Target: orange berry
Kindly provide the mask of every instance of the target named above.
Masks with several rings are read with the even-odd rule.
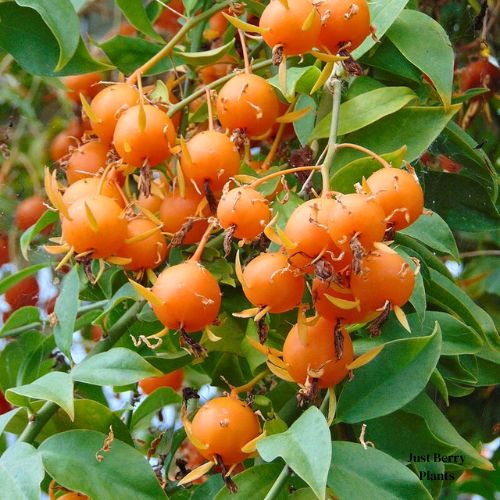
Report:
[[[66,171],[66,175],[69,185],[81,179],[91,177],[95,175],[106,166],[107,161],[108,147],[98,141],[91,141],[82,145],[73,151],[68,161]]]
[[[168,387],[172,388],[176,392],[180,390],[184,377],[183,370],[179,369],[166,374],[160,376],[152,377],[148,377],[144,379],[139,382],[139,386],[146,395],[148,395],[158,388],[163,387]]]

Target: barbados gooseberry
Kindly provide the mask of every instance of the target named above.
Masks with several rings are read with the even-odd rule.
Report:
[[[112,199],[120,206],[124,208],[124,201],[118,188],[115,182],[108,178],[104,180],[98,177],[89,177],[77,181],[69,186],[66,190],[63,196],[63,202],[68,206],[72,204],[79,199],[99,194]]]
[[[52,140],[50,147],[50,157],[52,161],[56,162],[68,154],[71,146],[76,146],[79,138],[82,136],[83,130],[81,125],[78,119],[73,119],[68,125],[66,129],[58,133]]]
[[[9,247],[9,242],[7,233],[1,232],[0,233],[0,266],[10,261],[9,250],[8,245]]]
[[[337,54],[340,48],[349,43],[350,45],[346,47],[350,53],[359,46],[370,33],[371,29],[370,24],[370,15],[367,0],[325,0],[318,4],[318,8],[322,19],[322,24],[320,34],[320,44],[327,48],[332,53]]]
[[[3,393],[0,390],[0,415],[7,413],[9,410],[10,412],[11,407],[10,405],[5,398]]]
[[[247,404],[235,397],[228,396],[213,399],[204,404],[197,412],[191,424],[191,433],[196,443],[202,443],[207,448],[199,448],[199,452],[207,459],[214,461],[219,457],[225,465],[232,465],[243,461],[250,456],[240,449],[260,435],[260,426],[258,418]]]
[[[80,94],[82,94],[86,97],[92,97],[100,91],[101,87],[100,82],[102,79],[102,73],[97,72],[82,74],[63,77],[62,80],[67,89],[67,97],[72,101],[76,103],[80,103]]]
[[[39,286],[36,277],[32,276],[28,276],[8,289],[5,294],[5,299],[14,311],[25,306],[34,306],[37,304],[39,297]]]
[[[132,106],[138,104],[139,100],[139,91],[134,87],[124,83],[119,83],[107,87],[99,92],[94,98],[91,103],[91,108],[93,112],[90,122],[93,130],[104,144],[110,144],[113,138],[114,131],[120,114]]]
[[[320,16],[310,0],[288,0],[286,3],[279,0],[271,0],[262,13],[259,24],[260,27],[266,29],[262,36],[269,47],[273,48],[277,46],[282,46],[284,55],[296,55],[303,54],[311,50],[315,46],[318,39],[321,27],[321,23]]]
[[[311,326],[303,325],[305,339],[300,338],[298,324],[294,325],[288,334],[283,347],[283,359],[292,378],[298,383],[304,385],[309,375],[318,380],[318,385],[322,388],[331,387],[342,381],[348,373],[348,366],[353,360],[353,346],[349,335],[344,328],[337,329],[336,324],[320,317]],[[334,337],[338,335],[338,340]]]
[[[24,231],[36,223],[39,219],[47,210],[42,197],[37,195],[35,195],[25,199],[20,202],[15,211],[15,225],[22,231]]]
[[[271,128],[278,116],[278,99],[272,86],[264,78],[251,74],[240,74],[232,78],[220,89],[217,99],[217,114],[222,126],[230,130],[241,129],[250,137],[261,136]]]
[[[374,252],[367,256],[361,260],[361,273],[351,275],[351,290],[355,297],[368,309],[372,311],[379,310],[389,301],[391,305],[402,306],[408,301],[413,291],[415,283],[415,276],[409,265],[398,253],[384,252]]]
[[[106,258],[112,255],[122,246],[127,234],[127,223],[122,213],[122,209],[113,199],[100,195],[94,195],[76,200],[68,209],[70,220],[62,215],[62,233],[64,241],[75,250],[77,254],[92,251],[91,258]]]
[[[168,252],[167,244],[164,237],[161,232],[161,228],[149,219],[140,217],[130,220],[128,223],[126,240],[117,252],[118,256],[131,259],[131,262],[123,265],[125,269],[136,271],[142,269],[154,269],[164,261]],[[141,236],[147,233],[150,235],[142,239]]]
[[[135,105],[124,112],[118,119],[113,136],[113,143],[120,157],[127,163],[140,168],[145,165],[154,166],[162,162],[170,156],[170,147],[174,145],[176,132],[172,122],[165,112],[151,105]]]
[[[272,214],[270,209],[268,200],[259,192],[252,188],[247,186],[240,186],[229,191],[223,194],[217,208],[217,216],[222,227],[226,230],[232,226],[236,227],[233,232],[234,237],[250,241],[259,236],[271,219]]]
[[[82,145],[74,150],[68,160],[66,171],[66,175],[69,185],[81,179],[91,177],[95,175],[106,166],[107,161],[108,147],[99,141],[91,141]]]
[[[177,391],[181,388],[184,376],[183,374],[183,370],[179,369],[166,374],[160,376],[152,377],[148,377],[143,379],[139,382],[139,386],[146,395],[150,394],[158,388],[163,387],[169,387],[176,391]]]
[[[460,71],[460,90],[463,92],[473,88],[477,88],[486,87],[493,91],[500,89],[500,68],[499,68],[491,63],[486,59],[481,59],[470,63]]]
[[[152,289],[152,293],[161,301],[162,305],[152,304],[153,309],[159,320],[168,328],[174,330],[182,329],[188,333],[200,331],[215,321],[219,312],[221,301],[221,293],[217,281],[209,271],[198,262],[192,260],[170,267],[162,271]]]
[[[394,168],[383,168],[373,173],[366,181],[376,201],[382,208],[386,215],[386,221],[396,230],[403,229],[415,222],[422,213],[424,206],[424,197],[422,189],[415,175],[405,170]]]
[[[267,307],[270,313],[282,313],[297,307],[300,303],[304,292],[305,282],[303,275],[299,273],[291,267],[286,256],[280,253],[262,253],[248,263],[243,272],[243,290],[246,297],[256,307]]]

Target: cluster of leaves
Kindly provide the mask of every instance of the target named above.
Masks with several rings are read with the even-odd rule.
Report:
[[[453,93],[454,62],[465,65],[461,47],[477,38],[472,25],[482,12],[464,2],[446,2],[436,13],[407,0],[383,0],[369,6],[378,41],[368,38],[352,55],[366,71],[350,81],[343,92],[338,133],[344,141],[369,148],[398,168],[406,160],[415,168],[425,192],[425,206],[434,212],[396,235],[397,251],[419,259],[422,268],[406,311],[411,335],[391,316],[375,339],[362,324],[351,329],[356,357],[384,344],[379,355],[336,388],[335,421],[329,426],[321,408],[300,409],[295,401],[296,384],[268,377],[257,389],[254,405],[266,418],[266,437],[257,444],[259,458],[248,460],[243,471],[234,477],[241,497],[324,498],[329,491],[339,498],[428,498],[470,490],[491,499],[494,495],[492,465],[480,452],[481,443],[493,440],[495,385],[498,381],[499,341],[495,325],[495,302],[500,294],[498,268],[498,183],[494,165],[495,141],[485,115],[478,115],[468,131],[459,126],[464,110],[485,89]],[[136,404],[137,384],[142,379],[183,368],[191,386],[208,383],[222,391],[244,384],[264,370],[266,358],[250,347],[257,334],[255,321],[231,316],[248,307],[231,262],[225,259],[219,240],[207,247],[202,260],[221,285],[224,297],[220,325],[211,329],[219,341],[201,338],[210,355],[199,364],[168,335],[160,348],[137,347],[131,338],[157,333],[164,328],[118,266],[109,266],[94,286],[80,265],[74,264],[69,272],[53,275],[60,291],[50,319],[38,307],[26,306],[14,311],[1,327],[0,388],[13,408],[0,417],[0,434],[17,435],[17,441],[1,439],[0,482],[7,498],[36,498],[52,479],[63,488],[97,498],[228,498],[221,476],[213,473],[205,483],[184,490],[171,481],[162,489],[155,473],[167,478],[186,432],[160,423],[155,417],[168,404],[178,409],[182,399],[172,388],[160,388]],[[3,119],[14,115],[14,126],[4,129],[12,159],[3,158],[0,176],[9,182],[0,200],[6,230],[18,196],[25,197],[24,186],[31,185],[36,194],[47,149],[47,123],[59,130],[71,110],[55,77],[99,71],[133,72],[162,49],[164,42],[153,26],[163,7],[157,2],[121,1],[115,2],[138,36],[116,35],[96,45],[102,57],[93,56],[81,36],[78,12],[86,2],[65,0],[51,2],[18,0],[0,3],[0,42],[2,62],[13,68],[0,92]],[[285,102],[295,102],[295,110],[310,109],[293,124],[294,135],[283,154],[307,146],[323,151],[332,124],[330,93],[312,91],[324,65],[309,55],[289,61],[285,86],[274,68],[263,72]],[[192,29],[170,55],[147,73],[151,78],[180,67],[185,69],[188,93],[195,84],[199,68],[210,66],[228,54],[240,61],[230,24],[218,48],[200,45],[205,22]],[[0,279],[0,294],[42,269],[55,265],[38,246],[44,237],[41,231],[59,218],[50,210],[19,238],[18,271]],[[339,150],[330,169],[331,189],[346,193],[380,166],[356,150]],[[272,205],[281,225],[302,201],[296,179],[289,182],[293,192],[279,195]],[[280,348],[296,315],[273,315],[269,324],[270,344]],[[463,455],[463,464],[413,462],[410,455]],[[112,387],[115,393],[131,393],[131,402],[118,410],[113,410],[103,388]],[[183,125],[207,121],[205,105],[184,115]],[[255,40],[250,46],[257,65],[270,59],[270,52]],[[214,2],[184,0],[187,19]],[[190,247],[172,249],[168,264],[177,264],[193,252]],[[457,35],[452,22],[463,9],[472,19]],[[442,171],[438,160],[442,155],[461,165],[457,173]],[[246,15],[260,16],[266,2],[246,1]],[[80,361],[74,352],[76,330],[82,333],[86,356]],[[106,333],[103,340],[95,343],[89,339],[90,328],[97,325]],[[420,479],[419,472],[443,475],[437,480]],[[58,98],[47,103],[45,97],[55,87]],[[375,448],[357,440],[366,425],[365,437]],[[496,113],[498,102],[494,96],[486,104]],[[453,32],[456,55],[448,37]],[[465,470],[469,477],[455,483]]]

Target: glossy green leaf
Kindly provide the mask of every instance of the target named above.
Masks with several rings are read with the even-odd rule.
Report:
[[[6,393],[6,399],[15,406],[29,406],[31,399],[38,400],[51,401],[55,403],[63,409],[73,421],[74,416],[73,381],[67,373],[61,372],[51,372],[38,379],[30,384],[8,389]]]
[[[225,487],[223,479],[220,474],[216,474],[208,477],[206,481],[192,492],[189,498],[191,500],[199,500],[214,499],[219,491]]]
[[[369,76],[361,75],[354,79],[350,84],[345,95],[345,99],[349,100],[362,94],[371,91],[385,87],[385,85],[379,81]]]
[[[178,51],[173,53],[178,57],[184,62],[189,65],[197,66],[202,65],[208,65],[212,64],[216,62],[229,52],[234,46],[235,40],[234,38],[227,43],[219,47],[201,52],[182,52]]]
[[[241,323],[234,318],[223,313],[221,316],[221,324],[216,326],[210,326],[210,330],[218,337],[221,339],[216,342],[210,342],[206,334],[202,337],[204,346],[205,345],[209,352],[213,351],[224,352],[230,352],[236,354],[240,354],[240,346],[245,334],[245,333],[241,326]]]
[[[492,201],[486,188],[477,182],[467,177],[461,175],[433,172],[428,172],[425,177],[426,193],[426,207],[438,213],[453,230],[473,232],[497,230],[500,224],[500,218],[497,209]]]
[[[69,273],[65,275],[62,281],[61,291],[55,303],[54,312],[57,319],[57,322],[54,328],[54,335],[57,347],[71,360],[71,349],[73,336],[79,303],[79,294],[80,284],[78,270],[78,265],[74,265]]]
[[[40,311],[37,307],[31,306],[25,306],[18,309],[11,314],[0,330],[0,337],[9,336],[11,331],[15,329],[26,325],[33,324],[35,329],[40,322],[41,324]]]
[[[67,414],[60,408],[43,428],[37,438],[37,442],[41,442],[51,436],[55,434],[70,430],[77,429],[92,430],[107,434],[111,425],[114,434],[116,438],[128,444],[133,445],[133,441],[130,435],[128,428],[118,416],[106,406],[96,401],[88,399],[75,399],[74,404],[75,413],[73,422],[69,419]],[[20,434],[26,426],[28,422],[28,415],[26,409],[22,409],[9,423],[6,430],[16,434]],[[33,402],[33,410],[36,411],[40,409],[43,403],[41,402]]]
[[[336,419],[341,422],[354,423],[385,415],[399,409],[421,392],[427,384],[440,356],[442,340],[440,326],[436,325],[433,334],[429,336],[403,339],[387,342],[384,348],[376,358],[366,365],[356,370],[354,379],[348,382],[344,387],[339,398],[336,415]]]
[[[416,475],[394,458],[376,449],[369,447],[365,450],[361,444],[347,442],[336,441],[332,442],[332,462],[328,476],[328,486],[339,500],[364,500],[368,498],[375,500],[398,500],[402,498],[409,498],[416,500],[432,500],[431,496],[418,479]]]
[[[146,361],[140,355],[135,352],[125,348],[117,347],[106,352],[97,354],[85,360],[73,368],[71,375],[74,380],[100,386],[117,386],[131,384],[139,381],[144,378],[152,376],[160,376],[162,373]]]
[[[124,74],[130,74],[139,67],[160,51],[163,46],[138,38],[118,35],[99,45],[113,64]],[[172,69],[172,59],[175,66],[183,63],[177,56],[173,55],[172,57],[165,58],[144,74],[149,75],[160,74]]]
[[[427,395],[423,393],[406,405],[403,410],[406,412],[418,415],[424,418],[432,433],[439,439],[449,444],[462,452],[466,457],[464,465],[476,467],[488,470],[493,470],[492,464],[477,451],[472,445],[462,438],[451,424]]]
[[[181,351],[171,353],[169,352],[160,353],[156,356],[145,356],[146,361],[152,365],[163,373],[168,373],[177,369],[185,366],[189,364],[192,360],[192,356],[182,349]]]
[[[155,31],[147,14],[146,9],[142,0],[117,0],[117,4],[131,25],[144,34],[156,41],[162,43],[164,42],[163,38]]]
[[[449,38],[442,26],[432,18],[416,10],[403,10],[387,32],[388,37],[408,60],[428,76],[435,86],[446,108],[451,104],[451,100],[453,76],[454,54]]]
[[[410,297],[409,302],[414,308],[420,319],[423,320],[426,312],[426,308],[427,304],[426,299],[425,288],[423,278],[420,272],[415,276],[415,283],[413,291]],[[416,271],[417,263],[411,259],[411,257],[402,249],[398,245],[394,249],[402,256],[409,265],[413,273]]]
[[[346,142],[358,144],[380,154],[394,151],[405,145],[407,146],[406,161],[411,162],[418,158],[429,146],[441,132],[452,117],[459,110],[459,106],[453,106],[447,111],[442,107],[406,107],[362,129],[347,135],[342,139]],[[349,149],[341,149],[337,154],[335,159],[333,173],[352,160],[362,157],[363,153]]]
[[[330,185],[333,190],[345,193],[354,193],[355,189],[354,184],[361,182],[363,177],[367,178],[373,173],[383,167],[379,162],[371,157],[365,157],[354,160],[337,170],[330,178]],[[402,165],[406,155],[407,148],[404,146],[390,153],[382,154],[382,158],[389,162],[393,167],[398,168]]]
[[[21,235],[20,240],[20,249],[23,256],[28,261],[28,250],[31,243],[34,238],[44,229],[51,224],[55,223],[59,219],[59,215],[56,211],[47,210],[34,225],[29,228]]]
[[[377,38],[380,40],[386,32],[398,17],[400,13],[405,7],[409,0],[378,0],[380,1],[368,3],[370,9],[371,21],[371,25]],[[354,50],[352,54],[353,58],[357,60],[364,54],[374,46],[376,42],[375,38],[368,36],[361,45]]]
[[[213,500],[244,500],[250,498],[264,498],[271,488],[283,468],[282,464],[261,464],[250,468],[233,477],[239,491],[235,494],[231,494],[225,486],[223,486]]]
[[[99,323],[104,318],[114,309],[123,302],[130,299],[134,300],[138,300],[139,296],[138,294],[131,284],[128,281],[120,287],[114,294],[110,299],[100,315],[95,319],[95,323]]]
[[[412,101],[417,97],[413,91],[406,87],[382,87],[359,95],[341,104],[338,133],[339,137],[363,128],[377,121],[386,116],[396,112]],[[316,126],[310,139],[328,138],[332,115],[330,113],[321,120]]]
[[[107,434],[89,430],[72,430],[52,436],[44,441],[39,449],[46,471],[59,484],[71,490],[79,491],[91,497],[101,500],[114,500],[120,498],[133,498],[137,500],[159,500],[167,497],[163,491],[152,469],[139,451],[115,438],[111,444],[108,452],[101,451]],[[103,458],[102,462],[97,460],[96,454],[100,454]]]
[[[434,386],[442,397],[446,405],[449,406],[449,395],[447,387],[446,382],[437,367],[433,372],[430,379],[430,383]]]
[[[32,352],[30,352],[24,357],[23,361],[20,365],[17,374],[17,385],[24,385],[32,382],[49,372],[54,366],[54,360],[50,357],[55,347],[54,335],[42,337],[43,339]]]
[[[41,457],[35,448],[28,443],[18,442],[6,450],[0,458],[0,482],[2,490],[2,497],[11,500],[38,500],[41,496],[41,492],[40,485],[44,477],[44,472]]]
[[[73,56],[60,72],[56,73],[54,69],[58,64],[60,56],[60,49],[56,39],[40,15],[33,9],[17,5],[13,2],[0,3],[0,47],[11,53],[22,68],[32,74],[44,76],[61,76],[110,69],[110,66],[94,60],[89,53],[81,37]]]
[[[487,359],[483,359],[479,353],[477,356],[465,355],[460,356],[460,364],[466,369],[475,377],[477,386],[494,386],[500,384],[500,371],[498,367],[499,362],[494,362]]]
[[[311,407],[298,418],[287,431],[264,438],[258,442],[257,448],[261,457],[266,461],[271,461],[281,456],[295,473],[303,479],[311,488],[319,499],[324,499],[325,495],[327,476],[331,458],[330,431],[324,415],[315,407]]]
[[[284,96],[290,103],[297,92],[308,94],[319,77],[321,70],[315,66],[306,66],[304,67],[291,67],[287,69],[286,76],[286,92]],[[276,75],[268,80],[270,84],[274,86],[278,91],[282,91],[279,80],[279,75]]]
[[[314,127],[316,116],[317,105],[315,100],[310,96],[302,93],[298,98],[295,107],[296,111],[309,108],[310,110],[301,118],[293,123],[294,130],[302,146],[306,145]]]
[[[0,416],[0,436],[1,436],[7,426],[12,419],[21,411],[22,411],[22,408],[14,408],[1,415]]]
[[[131,427],[133,428],[141,422],[145,418],[150,416],[167,405],[180,404],[182,400],[181,396],[175,392],[171,387],[160,387],[147,396],[135,410],[132,416]]]
[[[433,249],[441,253],[450,255],[459,260],[458,249],[453,235],[449,227],[443,219],[436,213],[421,216],[410,226],[402,230],[403,233],[416,239]]]
[[[40,264],[36,264],[25,268],[13,274],[7,276],[0,280],[0,295],[3,294],[13,286],[23,280],[23,279],[36,273],[43,268],[47,267],[48,263],[42,263]]]
[[[55,72],[60,71],[69,61],[75,53],[79,43],[80,35],[80,25],[78,16],[69,0],[15,0],[18,5],[36,10],[52,33],[57,41],[60,51],[59,58],[57,65],[54,69]]]
[[[474,374],[465,368],[461,363],[459,356],[442,356],[438,365],[440,371],[445,379],[456,383],[473,385],[477,384],[477,379]]]

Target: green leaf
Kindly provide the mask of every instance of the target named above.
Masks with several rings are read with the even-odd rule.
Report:
[[[11,314],[0,330],[0,337],[9,336],[9,332],[14,329],[30,324],[34,324],[35,329],[37,323],[41,323],[40,312],[39,308],[32,306],[25,306],[18,309]]]
[[[410,401],[425,388],[438,361],[441,350],[441,331],[437,323],[431,336],[396,340],[386,343],[384,348],[376,358],[366,365],[356,370],[354,379],[348,382],[344,387],[341,393],[337,408],[336,419],[341,422],[354,423],[385,415],[400,408]]]
[[[328,476],[328,486],[339,500],[364,500],[368,498],[372,500],[398,500],[404,498],[432,500],[431,496],[415,475],[401,463],[390,456],[376,449],[370,447],[366,449],[360,444],[347,442],[333,441],[332,446],[332,462]]]
[[[344,193],[354,193],[355,189],[354,184],[361,182],[363,177],[367,178],[373,173],[383,167],[379,162],[371,157],[364,157],[352,161],[339,169],[330,177],[330,185],[332,189]],[[384,159],[390,163],[392,167],[399,168],[403,163],[407,150],[406,146],[403,146],[395,151],[381,155]]]
[[[315,100],[310,96],[302,93],[298,98],[295,106],[295,110],[300,110],[310,108],[309,112],[304,116],[293,123],[294,130],[302,146],[306,145],[311,134],[314,128],[314,124],[316,119],[316,115],[317,105]]]
[[[461,364],[459,356],[443,356],[440,360],[438,367],[444,378],[456,383],[473,385],[477,384],[477,380],[474,375]]]
[[[231,494],[225,486],[223,486],[213,500],[243,500],[251,498],[259,499],[263,499],[269,491],[282,470],[282,464],[263,464],[252,467],[236,475],[233,479],[238,488],[237,494]],[[204,500],[209,497],[205,497]]]
[[[162,49],[162,46],[137,38],[118,35],[101,44],[100,47],[113,64],[124,74],[130,74],[156,54]],[[177,56],[173,55],[172,57],[165,58],[144,74],[147,75],[156,75],[172,69],[172,62],[176,66],[184,63]]]
[[[155,356],[145,356],[146,361],[152,365],[163,373],[168,373],[177,369],[183,367],[187,365],[192,361],[193,357],[185,351],[183,350],[176,352],[172,353],[168,352],[160,353]]]
[[[139,295],[130,283],[131,282],[127,282],[121,286],[109,300],[106,306],[103,310],[97,317],[94,322],[98,323],[110,313],[114,309],[123,302],[130,299],[135,300],[139,300]]]
[[[109,452],[103,452],[102,448],[107,435],[91,430],[72,430],[54,435],[43,442],[39,448],[45,469],[56,482],[66,488],[84,493],[90,497],[102,500],[109,500],[131,498],[138,500],[158,500],[167,498],[160,485],[151,467],[139,451],[115,438],[111,443]],[[96,458],[98,452],[104,459],[99,462]]]
[[[163,375],[162,373],[146,361],[137,353],[128,349],[119,347],[111,349],[107,352],[97,354],[85,360],[81,363],[73,368],[71,375],[73,380],[90,384],[102,386],[120,386],[135,383],[146,377]]]
[[[433,372],[430,379],[430,383],[434,385],[434,386],[438,391],[441,395],[446,405],[449,406],[449,396],[448,391],[445,380],[438,369],[436,368]]]
[[[19,271],[0,280],[0,295],[3,294],[12,287],[27,277],[32,275],[36,273],[40,270],[45,268],[49,265],[46,263],[42,263],[27,267]]]
[[[424,283],[423,278],[421,273],[418,273],[415,277],[415,283],[413,291],[411,296],[409,302],[414,308],[420,319],[423,320],[426,312],[426,297]],[[405,251],[398,246],[393,247],[404,259],[409,265],[412,271],[415,272],[417,265],[410,257]]]
[[[245,336],[245,333],[241,326],[241,322],[223,312],[220,318],[221,324],[217,326],[210,326],[210,330],[218,337],[221,339],[216,342],[210,342],[205,333],[203,337],[203,343],[209,351],[226,352],[230,352],[236,354],[240,354],[240,346],[242,341]]]
[[[347,135],[342,139],[346,142],[358,144],[380,154],[394,151],[406,144],[407,152],[406,161],[411,162],[418,158],[424,152],[440,133],[455,113],[459,110],[461,106],[453,106],[447,111],[442,107],[406,107],[362,129]],[[341,149],[336,155],[332,173],[336,172],[342,166],[355,159],[362,157],[363,153],[349,149]]]
[[[59,216],[57,212],[49,210],[47,210],[34,225],[29,228],[21,235],[20,240],[20,249],[23,256],[28,261],[28,250],[31,243],[35,236],[41,233],[41,231],[58,220]]]
[[[227,43],[219,47],[201,52],[183,52],[177,51],[173,53],[180,58],[185,63],[189,65],[197,66],[204,65],[209,65],[215,63],[230,51],[234,47],[235,39],[233,38]]]
[[[405,406],[403,411],[418,415],[424,418],[432,433],[439,439],[449,444],[466,455],[465,467],[472,466],[487,470],[493,470],[492,464],[477,451],[471,444],[461,437],[455,429],[428,396],[424,392]]]
[[[132,416],[131,427],[132,429],[144,419],[167,405],[180,404],[182,400],[181,396],[175,392],[171,387],[160,387],[154,391],[144,399],[134,412]]]
[[[60,51],[59,58],[57,65],[54,69],[55,72],[60,71],[69,61],[74,55],[79,43],[80,37],[80,25],[78,16],[69,0],[15,0],[18,5],[36,10],[50,30],[57,41]]]
[[[68,274],[65,275],[62,281],[61,291],[55,303],[54,313],[57,319],[57,322],[54,328],[54,335],[56,344],[67,357],[71,359],[71,349],[73,336],[79,303],[79,292],[80,284],[78,270],[78,265],[74,265]]]
[[[13,408],[13,409],[1,415],[0,416],[0,437],[9,423],[22,409],[23,408]]]
[[[56,403],[59,406],[67,413],[72,421],[74,417],[73,381],[67,373],[61,372],[51,372],[38,379],[30,384],[8,389],[6,393],[6,399],[12,404],[16,406],[30,406],[30,399],[49,401]]]
[[[410,89],[406,87],[382,87],[359,95],[341,104],[340,111],[338,135],[341,136],[363,128],[399,110],[409,103],[417,98],[416,94]],[[329,134],[332,115],[329,113],[316,126],[309,141],[322,138],[327,138]]]
[[[286,92],[284,96],[290,103],[293,99],[297,91],[304,94],[308,94],[319,77],[321,70],[315,66],[307,66],[305,67],[293,67],[287,68],[286,77]],[[275,75],[267,81],[279,91],[282,91],[279,80],[279,75]]]
[[[377,80],[369,76],[361,75],[354,79],[350,84],[345,95],[346,100],[349,100],[362,94],[371,91],[385,87],[385,85]]]
[[[258,442],[257,448],[262,459],[269,462],[281,456],[290,468],[310,486],[318,498],[325,499],[325,494],[327,477],[331,459],[330,433],[329,428],[324,416],[317,407],[311,407],[298,418],[287,431],[264,438]]]
[[[441,253],[450,255],[459,260],[458,249],[453,234],[444,220],[436,213],[432,213],[420,217],[410,226],[402,230],[403,233],[416,239],[433,249]]]
[[[38,500],[41,496],[41,490],[40,485],[44,477],[44,472],[41,458],[38,452],[32,445],[22,442],[18,442],[6,450],[0,458],[0,482],[2,489],[2,494],[3,498],[11,500]]]
[[[163,38],[155,31],[147,14],[144,4],[142,0],[117,0],[117,4],[131,25],[144,34],[150,37],[157,42],[164,43]]]
[[[446,108],[451,105],[451,100],[453,77],[454,55],[453,49],[447,34],[441,25],[430,17],[416,10],[403,10],[386,34],[388,37],[408,60],[417,67],[431,79]]]
[[[74,406],[75,413],[73,422],[69,419],[67,414],[63,410],[59,409],[45,425],[37,437],[37,442],[41,442],[55,434],[74,429],[81,429],[97,431],[106,434],[112,426],[115,438],[133,446],[133,441],[127,427],[114,412],[102,404],[93,400],[87,399],[75,399]],[[7,431],[17,434],[21,433],[28,423],[28,415],[26,409],[21,409],[22,411],[15,416],[7,426]],[[32,409],[37,412],[42,406],[43,402],[35,402]]]
[[[28,353],[19,367],[17,374],[17,385],[24,385],[32,382],[41,377],[53,369],[54,365],[54,360],[50,356],[55,347],[54,335],[44,337],[43,339],[32,352]]]
[[[493,362],[482,358],[481,355],[471,356],[467,355],[460,356],[460,364],[477,379],[476,386],[494,386],[500,383],[500,372],[498,366],[499,362]]]
[[[488,192],[481,184],[467,177],[460,175],[435,172],[427,172],[425,178],[425,191],[426,207],[438,213],[453,230],[472,232],[493,231],[498,229],[500,221],[497,209],[492,201]]]
[[[219,491],[225,488],[224,482],[222,476],[218,474],[209,476],[207,480],[201,485],[194,490],[191,494],[188,500],[199,500],[214,499]],[[235,498],[233,495],[231,498]]]
[[[12,55],[23,69],[33,75],[48,76],[60,76],[85,73],[109,69],[111,66],[98,62],[91,57],[81,37],[73,56],[60,72],[55,72],[54,68],[58,65],[60,57],[60,49],[56,39],[39,14],[33,9],[19,6],[12,2],[0,3],[0,46]]]
[[[371,25],[374,29],[376,37],[380,40],[397,18],[408,2],[408,0],[378,0],[380,1],[368,3],[370,9],[371,21]],[[373,37],[368,36],[360,46],[353,51],[352,55],[354,59],[358,59],[375,45],[376,41]]]
[[[452,281],[433,269],[429,269],[430,275],[430,279],[426,284],[429,302],[439,305],[444,310],[458,315],[466,324],[471,326],[477,332],[492,346],[498,348],[499,338],[495,325],[491,317],[481,308],[459,287]],[[498,355],[495,359],[498,360]]]

